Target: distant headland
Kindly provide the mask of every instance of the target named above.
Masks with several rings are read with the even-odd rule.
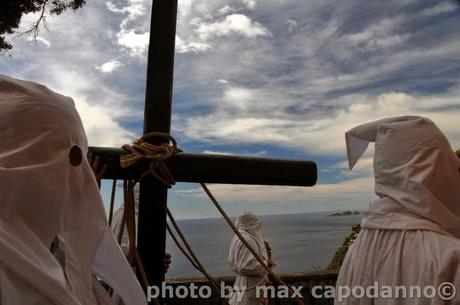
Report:
[[[343,216],[358,215],[362,213],[359,211],[345,211],[343,212],[339,212],[326,215],[326,217],[337,216]]]

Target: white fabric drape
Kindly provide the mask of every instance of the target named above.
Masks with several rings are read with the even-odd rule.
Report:
[[[112,232],[116,240],[118,241],[119,233],[121,229],[122,222],[124,210],[124,206],[122,206],[116,210],[113,215],[111,227]],[[122,249],[126,257],[129,251],[129,237],[128,233],[127,226],[125,225],[120,245]],[[139,200],[139,194],[140,190],[138,182],[133,188],[135,207],[135,217],[136,229],[137,227],[138,220]],[[117,186],[123,188],[122,184]],[[136,236],[137,239],[137,233]]]
[[[266,271],[236,235],[231,243],[228,259],[228,263],[232,270],[237,274],[234,286],[234,291],[244,291],[249,288],[260,283],[266,275]],[[256,250],[266,264],[268,260],[268,256],[262,232],[262,225],[259,217],[252,213],[242,213],[237,219],[235,225],[246,240],[254,250]],[[261,304],[262,300],[256,296],[256,288],[245,292],[241,300],[238,300],[238,294],[234,293],[229,301],[229,305],[234,305],[238,304],[245,305],[250,305]],[[263,285],[264,283],[259,284]]]
[[[114,237],[118,244],[119,234],[121,230],[122,223],[124,210],[124,205],[123,205],[115,211],[112,219],[111,230]],[[121,239],[121,243],[119,243],[125,257],[127,257],[129,253],[129,247],[130,243],[128,234],[127,225],[125,225],[122,235]],[[135,206],[135,214],[136,234],[137,232],[138,214],[139,207],[139,203],[140,187],[138,182],[133,189],[134,200]],[[122,300],[118,294],[114,294],[113,297],[114,303],[117,305],[125,305]],[[117,185],[118,187],[123,188],[123,183]],[[137,238],[137,233],[136,237]]]
[[[88,146],[82,123],[71,98],[60,95],[39,84],[0,76],[0,192],[1,196],[0,215],[0,288],[2,305],[56,304],[61,305],[100,305],[106,303],[107,299],[103,299],[99,290],[93,286],[92,275],[94,271],[115,287],[128,286],[131,290],[121,292],[127,305],[146,304],[146,298],[127,262],[109,231],[102,201],[95,178],[86,157]],[[51,242],[57,237],[60,241],[61,250],[65,259],[62,267],[50,251]],[[78,147],[82,153],[82,162],[78,165],[70,165],[69,154],[73,147]],[[119,270],[118,277],[113,277],[112,270]]]
[[[398,286],[403,285],[436,286],[443,282],[450,282],[460,288],[460,162],[456,157],[447,139],[434,123],[426,118],[411,116],[404,116],[376,121],[356,127],[346,133],[347,153],[351,169],[365,151],[369,142],[375,142],[374,165],[375,193],[380,197],[370,205],[361,223],[362,231],[346,255],[338,279],[337,286],[341,286],[372,285],[375,281],[382,285]],[[438,298],[392,299],[374,299],[345,299],[342,304],[446,304]],[[460,304],[460,291],[455,300],[447,304]]]

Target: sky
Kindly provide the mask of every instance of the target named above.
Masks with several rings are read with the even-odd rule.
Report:
[[[431,118],[446,134],[453,148],[460,148],[460,130],[458,126],[460,114],[460,1],[378,0],[179,0],[174,78],[172,133],[184,151],[199,153],[213,153],[307,160],[314,160],[318,165],[319,184],[311,188],[228,185],[210,185],[211,189],[231,216],[246,211],[267,214],[297,213],[340,210],[365,209],[373,198],[372,147],[351,172],[347,167],[344,132],[360,124],[385,117],[404,115],[420,115]],[[0,74],[39,82],[58,92],[72,97],[82,118],[91,145],[119,147],[141,136],[151,2],[146,0],[89,1],[83,9],[47,18],[47,29],[42,29],[35,43],[31,37],[23,36],[9,39],[15,47],[6,55],[0,56]],[[180,183],[170,192],[168,204],[177,218],[204,218],[218,215],[197,184]],[[26,15],[21,22],[20,31],[26,31],[38,15]],[[104,182],[102,191],[104,199],[108,201],[110,182]],[[120,204],[119,190],[116,205]]]

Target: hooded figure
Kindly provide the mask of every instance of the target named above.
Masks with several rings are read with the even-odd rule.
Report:
[[[123,218],[124,211],[124,207],[122,206],[114,212],[111,226],[111,230],[115,239],[118,242],[120,232]],[[129,247],[130,245],[128,232],[127,225],[125,225],[124,230],[121,237],[121,241],[119,244],[124,254],[127,258],[129,251]],[[138,220],[139,198],[139,184],[136,184],[133,189],[135,205],[135,223],[137,224]],[[113,300],[116,305],[124,305],[123,301],[121,300],[119,295],[113,293]],[[117,186],[123,188],[123,184]],[[137,239],[137,233],[136,236]]]
[[[95,274],[112,287],[123,299],[126,305],[146,304],[146,298],[134,274],[108,228],[104,209],[95,178],[86,157],[88,146],[86,137],[81,121],[71,98],[60,95],[39,84],[0,76],[0,194],[1,198],[0,213],[0,303],[4,305],[30,305],[34,304],[73,305],[93,305],[112,304],[111,300],[94,278]],[[59,260],[51,252],[51,246],[57,239]]]
[[[123,219],[124,209],[124,205],[123,205],[114,212],[111,227],[112,232],[114,237],[118,241],[119,236],[121,229]],[[130,246],[128,230],[126,223],[121,237],[121,241],[119,244],[125,256],[128,256],[129,252],[129,246]],[[133,190],[135,209],[135,223],[137,228],[138,221],[139,201],[140,189],[139,182],[134,186]],[[163,260],[165,271],[166,273],[168,269],[171,262],[171,255],[166,252]],[[113,297],[115,304],[119,305],[124,304],[118,295],[114,294],[114,297]],[[118,187],[123,188],[123,184],[119,184]],[[136,234],[137,239],[138,234]]]
[[[351,170],[366,149],[369,142],[375,142],[374,164],[375,192],[379,198],[372,203],[366,212],[361,224],[362,229],[355,242],[348,251],[340,271],[336,287],[347,286],[351,289],[357,286],[367,287],[374,286],[406,287],[407,298],[395,298],[397,291],[372,299],[372,295],[364,298],[348,298],[340,302],[336,299],[337,304],[460,304],[460,291],[454,296],[450,296],[455,287],[460,287],[460,164],[446,138],[433,122],[425,118],[413,116],[405,116],[376,121],[356,127],[346,133],[346,140],[349,165]],[[426,288],[429,293],[423,293],[425,287],[437,287],[441,286],[445,287],[443,297],[438,292],[431,296],[432,288]],[[412,292],[415,297],[411,298],[409,287],[419,286],[422,293]],[[442,300],[454,297],[450,302]]]
[[[116,240],[118,240],[121,228],[123,217],[124,211],[124,207],[122,206],[114,212],[111,227],[112,232]],[[129,252],[129,237],[128,232],[127,225],[125,225],[120,245],[124,253],[126,257]],[[137,183],[133,188],[135,207],[135,222],[137,225],[138,221],[139,201],[139,196],[140,192],[139,183]],[[119,185],[119,187],[123,188],[123,184]],[[137,233],[136,236],[137,239]]]
[[[240,304],[251,305],[261,304],[265,301],[257,297],[255,288],[248,291],[245,290],[256,285],[264,286],[263,282],[267,275],[266,271],[247,248],[240,240],[237,235],[233,237],[230,248],[228,259],[228,263],[231,268],[237,275],[234,285],[234,292],[229,301],[230,305]],[[252,213],[243,213],[237,219],[235,225],[241,234],[254,250],[256,251],[267,265],[269,261],[267,250],[262,232],[262,225],[259,217]]]

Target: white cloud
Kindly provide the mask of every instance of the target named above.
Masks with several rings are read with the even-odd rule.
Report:
[[[128,5],[120,8],[118,7],[113,3],[109,1],[105,2],[107,9],[112,12],[117,13],[128,14],[128,18],[132,19],[145,15],[146,8],[145,3],[147,1],[141,0],[129,0]],[[127,22],[126,19],[125,22]]]
[[[222,15],[227,15],[233,13],[237,11],[237,9],[231,6],[227,5],[226,5],[220,9],[219,10],[218,12]]]
[[[328,168],[332,172],[339,170],[340,174],[344,177],[356,177],[371,176],[373,173],[373,147],[370,147],[366,153],[366,154],[371,156],[362,156],[355,165],[352,170],[349,169],[349,165],[347,160],[336,164]]]
[[[226,155],[236,155],[253,156],[258,157],[265,156],[267,152],[264,150],[256,152],[250,153],[246,153],[236,154],[231,152],[219,151],[206,150],[202,152],[204,153],[202,154],[207,154]]]
[[[202,154],[209,154],[224,155],[231,156],[229,155],[234,155],[234,153],[228,152],[218,151],[206,150],[202,152],[204,153]]]
[[[111,60],[109,61],[104,63],[98,66],[95,66],[95,69],[103,73],[107,73],[106,74],[114,72],[116,70],[117,70],[123,66],[124,64],[116,60]]]
[[[51,46],[51,42],[46,39],[40,36],[35,37],[29,36],[28,38],[27,36],[27,41],[29,41],[39,44],[37,43],[42,43],[44,45],[48,48],[52,47]]]
[[[232,34],[239,34],[245,36],[249,38],[253,38],[259,36],[270,36],[271,34],[268,30],[259,23],[253,21],[245,15],[239,14],[234,14],[226,16],[223,20],[215,22],[209,23],[200,23],[197,29],[195,30],[199,37],[204,40],[217,36],[217,37]]]
[[[72,97],[82,120],[90,145],[97,146],[120,147],[124,144],[133,142],[134,134],[122,127],[118,121],[121,118],[132,117],[133,110],[126,107],[124,103],[126,97],[103,85],[96,79],[75,71],[70,72],[58,66],[50,66],[51,73],[42,75],[43,83],[52,89],[64,95]],[[98,103],[93,103],[96,98]]]
[[[404,34],[397,33],[400,27],[405,18],[401,16],[395,16],[397,17],[386,18],[364,29],[363,31],[347,35],[340,39],[350,46],[360,47],[364,46],[369,51],[392,47],[399,45],[406,41],[411,36],[408,33]]]
[[[118,44],[130,50],[130,54],[133,56],[141,56],[145,54],[148,48],[149,40],[149,32],[139,33],[134,30],[126,30],[122,29],[117,35],[118,40]]]
[[[282,208],[283,204],[297,204],[299,211],[306,208],[310,211],[319,211],[353,209],[366,209],[371,201],[377,197],[373,194],[374,180],[372,177],[363,177],[336,183],[319,184],[313,187],[266,186],[234,185],[229,185],[213,184],[208,186],[220,203],[224,204],[228,207],[233,204],[251,204],[253,209],[262,206],[265,211],[271,209],[266,205],[279,206]],[[180,195],[186,198],[200,198],[206,201],[206,196],[201,188],[182,190],[177,191]]]
[[[222,143],[271,144],[303,150],[307,153],[340,155],[345,156],[345,149],[344,132],[362,123],[387,117],[411,114],[416,115],[427,116],[440,126],[455,147],[460,147],[460,132],[457,127],[457,123],[460,112],[459,107],[449,112],[435,109],[457,104],[460,93],[456,91],[448,94],[429,96],[421,98],[399,92],[391,92],[375,96],[361,96],[357,95],[349,97],[358,101],[333,115],[304,119],[299,115],[280,112],[272,113],[270,107],[264,112],[258,114],[251,111],[254,104],[253,96],[250,90],[238,88],[232,88],[223,95],[222,101],[211,115],[188,117],[180,130],[191,139]]]
[[[66,12],[59,16],[48,16],[47,21],[47,30],[42,29],[38,38],[39,43],[47,46],[47,48],[30,46],[29,37],[19,37],[13,41],[15,45],[9,65],[14,65],[14,70],[6,69],[2,59],[0,65],[4,73],[14,77],[38,82],[61,94],[72,97],[79,112],[89,140],[89,145],[120,147],[122,144],[132,142],[133,133],[120,122],[128,118],[135,122],[142,115],[141,111],[133,108],[130,92],[125,89],[110,82],[115,79],[124,81],[123,77],[116,79],[116,75],[107,79],[97,72],[96,67],[106,71],[116,67],[118,63],[104,64],[108,58],[124,58],[111,43],[110,36],[111,30],[117,31],[116,27],[112,29],[106,19],[108,12],[98,4],[88,2],[85,7],[75,12]],[[37,20],[37,14],[29,14],[22,19],[19,31],[29,30],[31,23]]]
[[[424,10],[420,13],[420,16],[425,17],[432,17],[440,14],[452,12],[459,9],[459,6],[452,1],[452,2],[448,1],[444,1],[440,3],[439,3],[434,6],[431,7]]]
[[[76,103],[77,109],[82,119],[88,137],[89,145],[109,147],[120,147],[125,144],[131,144],[135,136],[133,133],[128,131],[121,126],[107,110],[107,108],[102,105],[96,105],[88,103],[88,101],[80,96],[76,96]]]
[[[290,19],[286,21],[287,27],[288,25],[288,30],[289,32],[293,32],[297,26],[297,22],[295,20],[291,19]]]
[[[185,19],[190,13],[192,8],[193,0],[179,0],[178,3],[178,22],[183,22]]]
[[[257,1],[255,0],[243,0],[243,2],[246,6],[246,7],[250,9],[254,9],[257,3]]]
[[[431,117],[446,134],[455,148],[460,148],[460,134],[458,128],[460,89],[451,87],[458,82],[457,71],[460,47],[455,30],[459,19],[454,16],[455,1],[441,1],[424,10],[426,6],[408,5],[408,0],[379,2],[379,10],[370,2],[325,1],[247,0],[179,0],[176,48],[174,129],[180,133],[180,138],[192,145],[207,143],[216,150],[216,144],[234,145],[231,151],[264,155],[266,152],[252,152],[258,143],[271,148],[278,146],[290,156],[317,153],[316,157],[329,162],[339,156],[343,162],[319,169],[323,179],[348,180],[340,183],[321,183],[315,188],[286,188],[227,186],[212,186],[234,207],[263,207],[266,203],[282,203],[260,211],[264,212],[305,211],[340,209],[351,209],[353,205],[365,204],[372,193],[371,163],[372,149],[360,160],[353,171],[346,169],[344,132],[361,123],[387,116],[417,114]],[[47,19],[50,30],[40,32],[39,48],[31,47],[24,37],[14,40],[13,58],[0,58],[1,73],[41,82],[62,93],[74,97],[92,145],[119,146],[132,140],[134,130],[139,131],[142,120],[143,87],[145,80],[145,59],[149,36],[150,0],[114,0],[107,3],[91,1],[82,10]],[[124,64],[122,73],[113,73],[108,77],[97,72],[107,60],[115,58]],[[20,29],[25,30],[37,16],[26,15]],[[242,146],[248,148],[247,152],[235,149]],[[207,151],[226,154],[226,148],[222,151]],[[357,18],[361,14],[367,18]]]
[[[250,90],[245,88],[233,87],[229,87],[224,93],[223,98],[223,102],[226,104],[224,105],[232,108],[236,108],[245,111],[248,109],[249,102],[253,97],[253,92]]]
[[[176,37],[176,51],[178,54],[191,53],[199,53],[212,50],[217,43],[213,38],[235,34],[244,36],[249,38],[253,38],[259,36],[270,36],[270,32],[257,22],[254,22],[245,15],[237,14],[228,15],[221,19],[217,20],[212,16],[207,16],[207,9],[199,15],[190,15],[190,7],[186,15],[190,17],[187,25],[182,23],[186,21],[179,21]],[[148,32],[144,39],[139,39],[141,44],[137,45],[130,41],[120,41],[120,37],[127,39],[128,34],[122,31],[118,34],[119,38],[119,43],[129,47],[134,54],[142,54],[146,50],[148,42]],[[229,13],[234,10],[231,6],[226,6],[220,9],[220,14]],[[200,6],[197,5],[192,8],[197,11]]]
[[[181,54],[184,53],[190,53],[188,52],[196,53],[209,50],[212,49],[211,45],[201,42],[191,42],[187,43],[183,40],[177,35],[176,34],[175,47],[176,52]]]
[[[118,44],[128,50],[131,56],[142,56],[147,52],[149,41],[148,18],[146,18],[147,9],[146,0],[129,0],[127,5],[120,8],[111,2],[108,1],[105,3],[108,10],[116,14],[127,15],[121,22],[119,31],[116,35]]]

